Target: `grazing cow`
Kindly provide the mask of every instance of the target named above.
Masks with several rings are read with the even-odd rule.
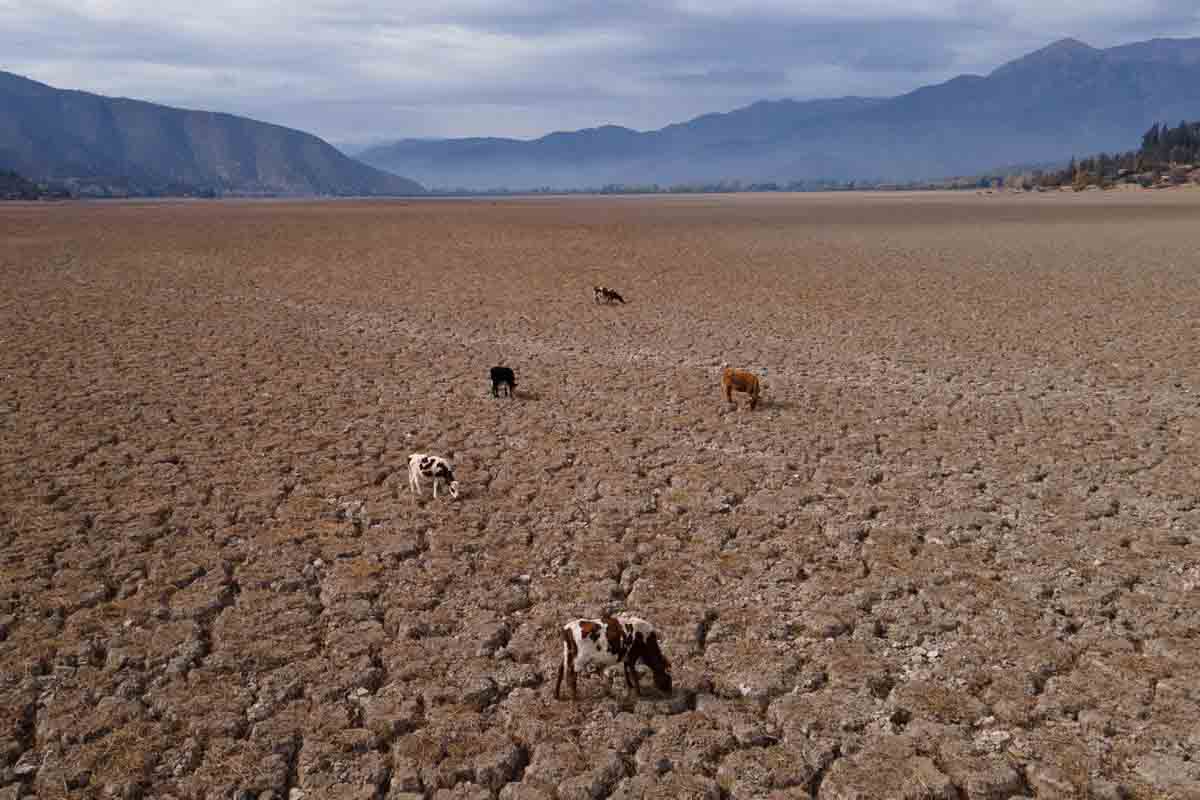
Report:
[[[420,477],[432,478],[433,486],[433,497],[437,497],[439,481],[446,483],[450,493],[455,499],[459,495],[459,485],[453,474],[453,468],[449,461],[441,457],[420,453],[414,453],[409,456],[409,483],[411,491],[421,494]]]
[[[492,384],[492,393],[494,397],[499,397],[499,387],[504,386],[507,395],[511,398],[516,384],[514,371],[510,367],[497,366],[490,369],[490,377]]]
[[[598,304],[603,303],[614,303],[618,302],[622,304],[626,302],[620,294],[616,290],[602,286],[593,286],[594,302]]]
[[[634,616],[619,615],[595,619],[577,619],[566,624],[561,630],[562,650],[553,697],[557,700],[565,671],[573,700],[577,700],[577,674],[589,665],[596,665],[602,669],[620,663],[624,666],[626,686],[640,696],[640,684],[636,664],[640,660],[651,669],[655,686],[661,691],[670,694],[672,690],[671,665],[661,651],[657,632],[651,624]]]
[[[723,371],[721,382],[723,394],[730,405],[736,405],[731,393],[735,390],[748,394],[750,398],[749,406],[751,410],[755,409],[760,397],[761,389],[759,378],[753,373],[743,370],[726,367]]]

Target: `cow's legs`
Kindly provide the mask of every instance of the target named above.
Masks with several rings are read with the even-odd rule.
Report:
[[[640,697],[640,679],[635,664],[625,663],[627,686],[632,686],[635,694]]]

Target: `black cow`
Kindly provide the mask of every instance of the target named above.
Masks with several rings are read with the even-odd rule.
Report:
[[[499,397],[499,387],[504,386],[507,395],[512,398],[516,384],[514,371],[511,368],[502,366],[491,367],[490,376],[492,384],[492,393],[494,397]]]

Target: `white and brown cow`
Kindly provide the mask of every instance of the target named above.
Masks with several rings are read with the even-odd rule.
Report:
[[[562,627],[562,655],[559,664],[553,697],[558,699],[564,672],[573,698],[577,700],[577,674],[591,664],[602,669],[619,663],[623,664],[626,686],[640,696],[640,684],[636,665],[640,660],[652,670],[655,687],[668,694],[672,691],[671,665],[660,649],[658,633],[649,622],[634,616],[619,615],[593,619],[576,619]]]
[[[409,483],[411,491],[421,494],[420,477],[432,479],[433,485],[433,497],[437,497],[439,482],[445,482],[452,496],[457,499],[459,492],[459,485],[454,475],[452,466],[449,461],[443,458],[423,453],[414,453],[409,456]]]

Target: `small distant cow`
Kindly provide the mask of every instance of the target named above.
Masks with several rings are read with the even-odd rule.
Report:
[[[669,695],[672,689],[671,665],[660,649],[658,634],[649,622],[634,616],[618,615],[594,619],[577,619],[566,624],[561,630],[562,650],[553,696],[558,699],[564,671],[573,700],[577,700],[577,674],[589,665],[595,665],[602,669],[619,663],[623,664],[627,689],[631,688],[640,696],[640,684],[636,665],[640,660],[652,670],[654,686]]]
[[[625,301],[619,292],[614,289],[602,286],[593,286],[594,302],[598,304],[603,303],[618,303],[625,304]]]
[[[490,369],[490,377],[492,384],[492,393],[494,397],[499,397],[499,387],[504,386],[506,394],[511,398],[516,385],[515,374],[511,368],[502,366],[495,366]]]
[[[457,498],[459,494],[459,485],[454,476],[452,465],[448,460],[440,457],[422,453],[414,453],[409,456],[409,483],[411,491],[421,494],[420,477],[432,479],[433,485],[433,497],[437,498],[439,482],[445,482],[452,497]]]
[[[749,406],[751,410],[755,409],[760,397],[761,389],[759,378],[753,373],[743,370],[728,367],[723,370],[721,383],[723,394],[730,405],[736,405],[731,393],[735,390],[748,394],[750,398]]]

